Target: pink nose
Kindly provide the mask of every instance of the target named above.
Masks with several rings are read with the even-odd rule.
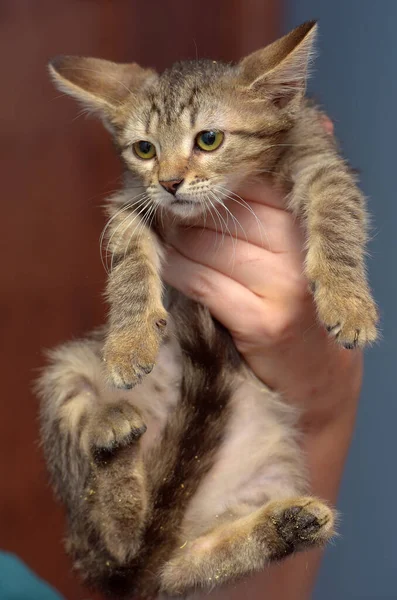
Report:
[[[183,179],[171,179],[173,180],[163,181],[159,181],[160,185],[168,192],[174,196],[179,186],[183,183]]]

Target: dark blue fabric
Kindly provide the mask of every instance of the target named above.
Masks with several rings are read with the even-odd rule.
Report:
[[[0,600],[63,600],[62,596],[51,587],[40,579],[19,559],[14,555],[0,551]]]
[[[345,153],[354,168],[359,169],[362,187],[369,200],[369,208],[374,218],[369,260],[370,277],[382,316],[382,340],[367,352],[364,383],[356,430],[343,482],[339,503],[341,518],[339,529],[341,535],[328,549],[314,597],[314,600],[397,600],[397,511],[395,506],[397,495],[397,434],[397,247],[396,240],[397,218],[396,183],[397,161],[397,0],[287,0],[285,30],[307,20],[317,18],[319,22],[318,57],[315,62],[310,90],[320,100],[335,124],[335,128]]]

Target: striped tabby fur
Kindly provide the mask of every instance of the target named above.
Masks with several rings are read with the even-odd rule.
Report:
[[[377,314],[366,280],[364,260],[367,218],[363,196],[334,142],[323,130],[320,112],[305,99],[305,84],[316,31],[315,23],[306,23],[275,43],[233,65],[209,61],[179,62],[161,75],[133,64],[116,64],[92,58],[62,57],[51,62],[50,70],[57,86],[100,115],[113,137],[126,167],[125,188],[109,201],[110,220],[106,238],[111,260],[107,292],[110,309],[108,326],[84,339],[54,350],[39,383],[43,444],[54,488],[67,509],[68,532],[67,548],[84,579],[114,598],[130,597],[187,596],[195,590],[229,582],[297,551],[325,543],[333,534],[334,512],[308,493],[303,458],[299,449],[296,414],[250,372],[238,354],[229,335],[201,306],[173,291],[167,311],[164,306],[161,270],[170,214],[178,221],[199,215],[208,208],[208,197],[222,201],[245,180],[271,175],[275,183],[288,187],[286,207],[298,217],[305,229],[307,245],[306,274],[313,287],[319,317],[336,341],[351,349],[375,341]],[[225,139],[217,151],[205,153],[195,148],[194,138],[202,130],[221,130]],[[157,157],[145,161],[134,154],[132,143],[145,139],[156,146]],[[170,181],[179,183],[176,195],[169,191]]]

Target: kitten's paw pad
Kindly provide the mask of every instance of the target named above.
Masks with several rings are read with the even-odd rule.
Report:
[[[325,326],[330,336],[347,349],[352,349],[358,347],[362,347],[373,342],[377,339],[377,330],[378,314],[376,306],[374,302],[369,294],[362,294],[358,295],[353,292],[349,294],[345,291],[343,296],[330,289],[323,287],[319,287],[315,294],[315,297],[319,319]]]
[[[334,533],[335,516],[333,511],[326,505],[317,499],[309,497],[302,497],[280,502],[274,502],[270,507],[270,518],[277,532],[278,538],[274,554],[274,558],[281,558],[293,552],[314,546],[321,545],[328,541]]]
[[[139,440],[139,439],[145,432],[147,428],[138,410],[128,402],[125,399],[114,404],[110,404],[103,407],[94,415],[90,424],[90,434],[89,432],[90,445],[94,454],[106,451],[113,451],[120,447],[124,447]]]
[[[138,330],[132,328],[110,333],[104,347],[103,358],[109,382],[117,388],[130,389],[141,381],[143,377],[151,372],[155,364],[161,343],[167,324],[165,311],[158,311]]]

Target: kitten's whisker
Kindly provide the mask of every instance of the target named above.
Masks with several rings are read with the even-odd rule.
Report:
[[[223,216],[221,212],[215,207],[215,209],[218,215],[219,215],[219,219],[221,219],[223,224],[225,225],[226,230],[231,238],[233,239],[233,236],[232,236],[229,228],[226,221]],[[215,202],[223,206],[223,202],[219,202],[219,200],[215,195],[213,192],[210,192]],[[224,235],[223,238],[222,243],[224,243]]]
[[[203,213],[204,223],[201,229],[200,234],[200,238],[203,235],[206,229],[207,217],[209,210],[207,199],[208,196],[204,194],[203,193],[200,199],[204,205],[204,209]]]
[[[149,228],[151,228],[155,217],[156,215],[157,205],[153,204],[154,208],[151,220],[149,224]]]
[[[123,200],[120,204],[120,205],[111,217],[112,218],[108,221],[108,225],[110,223],[112,219],[118,215],[120,211],[122,211],[127,208],[132,207],[133,207],[141,200],[143,195],[144,196],[148,194],[145,192],[143,192],[132,198],[128,199],[123,198]],[[109,209],[108,203],[103,206],[107,209]],[[110,212],[108,212],[108,214],[112,214],[113,210]]]
[[[100,242],[101,256],[103,256],[102,248],[105,235],[110,225],[116,217],[118,217],[125,212],[131,210],[141,207],[144,202],[149,198],[141,198],[139,202],[134,201],[130,202],[123,206],[109,219],[102,233],[100,238]],[[132,211],[130,215],[129,213],[126,218],[121,221],[114,230],[111,235],[108,241],[105,253],[106,261],[106,265],[104,265],[106,271],[109,275],[109,268],[107,258],[109,254],[109,248],[112,240],[115,234],[119,228],[124,222],[134,214]]]
[[[143,206],[141,203],[139,212],[133,211],[119,224],[113,232],[111,237],[109,240],[107,247],[107,252],[108,252],[111,241],[112,238],[117,231],[128,219],[132,219],[125,228],[124,235],[129,228],[130,228],[132,224],[141,214],[143,212],[149,207],[150,203],[150,198],[145,198],[147,199],[142,200]],[[113,248],[111,255],[111,262],[110,271],[114,270],[113,269],[114,257],[115,252]],[[124,257],[124,259],[126,255],[126,251]]]
[[[141,189],[145,187],[144,185],[138,183],[137,185],[126,184],[126,186],[127,190],[132,189]]]
[[[262,231],[265,237],[268,249],[271,251],[271,247],[269,239],[266,231],[262,223],[250,205],[240,196],[234,192],[225,188],[220,187],[222,186],[217,186],[219,192],[232,201],[245,208],[250,212],[255,219],[261,239],[261,244],[264,248],[264,243]]]
[[[219,211],[221,217],[229,234],[229,235],[232,239],[232,242],[235,242],[237,239],[237,230],[236,225],[233,219],[233,223],[235,228],[235,236],[233,236],[228,225],[228,223],[227,219],[230,214],[231,216],[231,213],[224,204],[221,199],[219,199],[213,191],[210,191],[210,193],[215,202],[221,206],[222,208],[226,210],[226,221]]]
[[[157,206],[156,204],[152,204],[148,211],[144,216],[142,222],[138,225],[137,230],[137,237],[142,236],[144,232],[146,227],[151,227],[152,221],[152,220],[156,212]],[[150,219],[150,224],[148,225],[149,221]]]
[[[285,144],[274,144],[266,147],[264,150],[270,149],[276,147],[306,147],[306,144],[301,143],[303,144],[298,143],[296,144],[287,143]]]
[[[92,113],[92,109],[91,109],[87,107],[86,108],[82,108],[72,120],[71,123],[75,123],[81,117],[90,115]]]
[[[131,209],[131,205],[127,204],[120,209],[115,212],[113,216],[109,219],[105,225],[104,229],[102,231],[99,242],[100,247],[100,251],[102,264],[107,274],[109,274],[109,270],[107,260],[108,251],[109,243],[104,254],[103,249],[103,245],[106,233],[114,219],[121,215],[123,213]],[[104,258],[105,254],[106,260],[106,264]],[[116,230],[117,232],[117,227]]]
[[[107,229],[114,219],[126,210],[133,207],[138,199],[146,194],[146,192],[145,192],[141,194],[140,194],[131,200],[129,200],[120,207],[122,208],[117,209],[115,213],[109,218],[102,232],[100,237],[101,245]],[[108,208],[107,204],[105,208]]]
[[[139,237],[139,230],[141,226],[146,223],[148,213],[150,214],[153,208],[153,207],[149,198],[146,203],[139,212],[135,214],[134,219],[128,224],[127,229],[131,227],[132,223],[138,218],[139,218],[143,211],[144,214],[143,219],[139,221],[132,231],[127,245],[124,252],[123,259],[124,261],[126,257],[129,249],[131,241],[134,236]],[[112,255],[112,269],[113,267],[113,262],[114,252]],[[148,212],[144,212],[149,208]],[[143,225],[142,230],[145,226]]]
[[[215,206],[209,197],[208,196],[208,200],[210,204],[214,210],[218,220],[221,230],[222,235],[221,246],[224,242],[224,232],[221,219],[220,220],[220,215],[218,210],[217,210]],[[219,250],[219,247],[218,248]]]
[[[131,225],[137,216],[137,213],[132,210],[128,214],[116,227],[109,238],[108,243],[106,249],[106,259],[108,264],[108,257],[110,257],[110,261],[111,263],[109,269],[109,274],[113,270],[113,266],[115,250],[114,248],[111,248],[111,243],[113,238],[119,229],[123,226],[126,221],[130,220],[130,222],[125,228],[124,234]],[[147,200],[143,200],[142,203],[144,204]],[[142,210],[144,207],[142,205]]]
[[[279,172],[275,169],[262,168],[258,168],[250,171],[250,173],[247,177],[248,180],[250,177],[251,176],[258,173],[266,173],[273,174],[277,173],[278,176],[279,174]]]
[[[226,205],[223,201],[223,200],[216,197],[216,194],[215,196],[217,200],[227,212],[227,213],[232,219],[235,229],[236,239],[237,241],[238,237],[236,222],[240,228],[244,236],[246,242],[248,243],[248,238],[245,230],[243,226],[240,222]],[[220,193],[222,192],[217,192]]]
[[[225,224],[225,226],[230,237],[232,242],[233,252],[232,261],[231,272],[231,274],[234,268],[236,254],[237,238],[237,229],[235,224],[234,223],[235,228],[236,238],[234,238],[227,224],[223,218],[220,212],[219,213],[219,214]],[[214,201],[221,205],[224,209],[225,207],[223,203],[214,193],[215,192],[211,192],[211,194],[214,199]]]
[[[250,174],[246,179],[247,183],[248,182],[252,180],[258,179],[260,175],[267,174],[268,174],[272,175],[276,173],[278,178],[284,180],[284,181],[288,181],[288,177],[280,173],[275,170],[267,169],[261,169],[257,168],[259,169],[252,170]]]
[[[218,226],[216,222],[213,214],[210,207],[209,206],[208,211],[213,221],[216,235],[215,240],[214,248],[218,247],[217,246],[218,232]],[[213,205],[210,201],[207,193],[205,196],[206,203],[207,202],[211,203],[212,208],[213,206]]]
[[[171,227],[173,227],[175,223],[176,218],[177,218],[176,214],[174,214],[173,217],[172,224],[171,222]]]
[[[204,223],[203,227],[201,231],[201,235],[202,235],[206,228],[207,220],[208,209],[208,205],[206,201],[206,197],[203,198],[204,202],[204,205],[205,209],[203,214],[204,218]]]
[[[198,48],[195,38],[193,38],[193,41],[195,48],[196,61],[197,63],[199,59],[198,56]]]
[[[162,203],[160,206],[160,217],[162,228],[163,232],[164,230],[164,218],[163,220],[164,214],[164,207]]]

